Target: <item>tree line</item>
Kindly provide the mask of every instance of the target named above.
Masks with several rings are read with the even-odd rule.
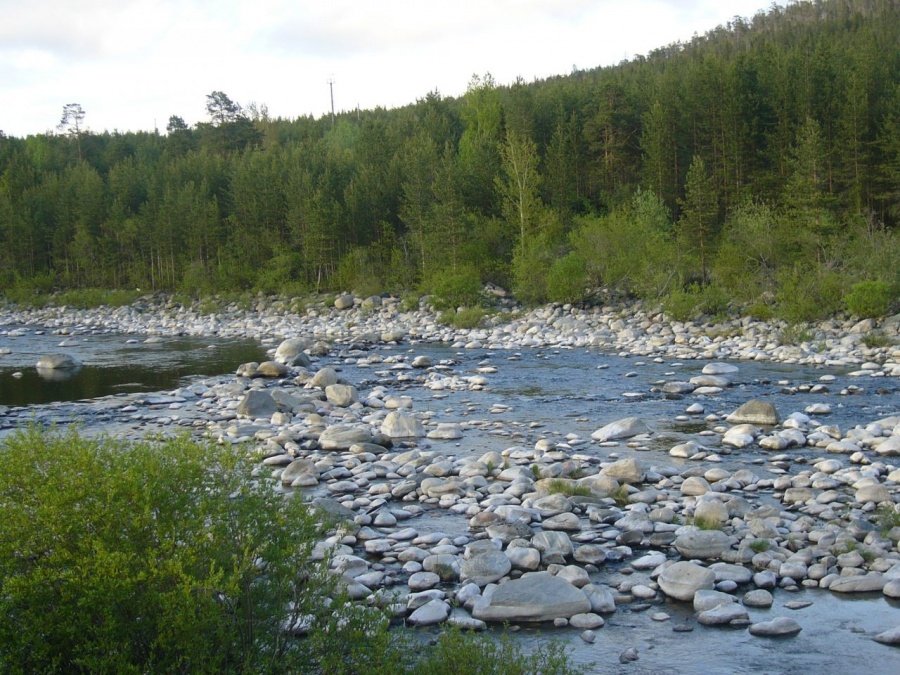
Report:
[[[512,288],[523,301],[580,301],[597,285],[669,305],[717,312],[736,302],[745,307],[776,306],[784,317],[800,320],[841,310],[855,296],[876,294],[886,310],[900,286],[900,52],[900,15],[897,0],[818,0],[769,9],[621,63],[526,83],[498,84],[489,74],[473,77],[464,96],[451,98],[434,91],[404,108],[355,111],[331,117],[271,118],[263,104],[242,106],[220,91],[206,97],[209,121],[190,126],[173,114],[165,132],[93,133],[85,127],[91,113],[77,104],[65,105],[59,133],[15,138],[0,135],[0,289],[97,287],[178,290],[204,293],[241,290],[290,293],[351,288],[363,292],[465,288],[488,281]]]

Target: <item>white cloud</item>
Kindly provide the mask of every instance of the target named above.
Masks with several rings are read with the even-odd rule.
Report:
[[[568,73],[574,65],[585,69],[613,63],[713,28],[737,15],[750,16],[763,7],[760,0],[479,0],[381,0],[377,2],[302,0],[37,0],[0,0],[0,99],[15,102],[0,111],[0,128],[13,135],[37,134],[55,126],[64,103],[78,100],[84,108],[89,129],[130,130],[164,128],[169,115],[178,114],[191,124],[204,119],[205,95],[220,89],[239,102],[266,103],[275,116],[321,115],[330,108],[328,80],[333,78],[337,109],[405,106],[435,89],[452,96],[462,94],[472,74],[490,72],[500,84]]]

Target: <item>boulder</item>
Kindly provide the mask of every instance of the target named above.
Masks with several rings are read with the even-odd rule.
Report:
[[[354,305],[354,299],[352,295],[348,294],[344,294],[338,296],[334,301],[334,307],[339,310],[344,310],[352,308]]]
[[[693,530],[680,535],[674,540],[674,546],[682,556],[688,559],[715,559],[721,557],[722,553],[731,547],[731,540],[724,532],[717,530]]]
[[[512,565],[510,558],[502,552],[496,550],[483,553],[463,561],[460,568],[460,578],[462,582],[471,582],[483,587],[504,577],[510,572]]]
[[[80,368],[82,364],[78,359],[73,356],[66,354],[52,354],[41,357],[36,364],[37,370],[72,370]]]
[[[802,630],[799,624],[793,619],[786,617],[778,617],[771,620],[752,624],[749,628],[750,635],[765,637],[787,637],[797,635]]]
[[[333,405],[340,407],[347,407],[359,401],[359,396],[356,388],[350,385],[338,384],[332,384],[325,388],[326,399]]]
[[[636,417],[629,417],[608,424],[597,430],[591,436],[592,439],[602,442],[613,440],[628,438],[642,434],[650,433],[652,431],[648,424],[644,419]]]
[[[304,351],[309,345],[306,339],[298,338],[290,338],[281,342],[277,348],[274,355],[274,360],[287,366],[295,366],[308,367],[311,365],[311,361]]]
[[[660,589],[668,596],[678,600],[692,602],[697,591],[704,589],[710,590],[714,588],[715,582],[715,573],[708,569],[687,561],[680,561],[674,563],[665,569],[658,578]]]
[[[255,377],[278,378],[287,376],[289,372],[287,366],[276,361],[266,361],[259,364],[255,372],[252,376]]]
[[[324,389],[329,386],[338,383],[339,379],[336,371],[329,367],[325,367],[318,370],[309,382],[309,386],[318,387]]]
[[[278,409],[277,404],[269,392],[261,390],[251,390],[246,393],[237,406],[236,413],[240,416],[252,419],[263,418],[270,418]]]
[[[489,622],[514,622],[526,621],[531,622],[552,621],[559,618],[567,619],[575,615],[591,612],[591,604],[583,592],[567,581],[546,572],[527,573],[518,579],[509,581],[499,586],[489,598],[483,598],[475,602],[472,613],[475,618]]]
[[[622,483],[636,484],[642,482],[644,477],[645,473],[637,461],[633,458],[626,458],[617,461],[612,464],[605,467],[600,471],[601,475],[613,478]]]
[[[421,421],[411,416],[396,411],[388,414],[381,426],[381,432],[391,438],[416,438],[425,436],[425,430]]]
[[[728,625],[735,621],[740,622],[746,621],[750,618],[747,610],[741,605],[737,603],[722,603],[708,610],[701,612],[697,615],[697,619],[700,624],[709,626],[722,625]]]
[[[318,440],[321,448],[324,450],[347,450],[353,445],[359,443],[368,443],[372,442],[372,434],[368,429],[349,425],[333,425],[321,433]]]
[[[779,417],[773,404],[769,402],[753,399],[742,405],[725,418],[730,424],[751,424],[773,426],[779,424]]]
[[[857,576],[841,577],[832,582],[828,588],[833,592],[842,593],[852,593],[881,592],[887,580],[879,573],[870,573],[862,576]]]

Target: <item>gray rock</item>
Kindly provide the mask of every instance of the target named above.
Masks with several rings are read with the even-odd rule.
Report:
[[[764,589],[758,589],[748,592],[744,595],[742,601],[745,606],[756,608],[767,608],[772,606],[774,599],[771,593]]]
[[[42,356],[37,362],[35,367],[39,370],[71,370],[80,368],[82,364],[78,359],[73,356],[66,354],[53,354]]]
[[[460,578],[462,582],[470,582],[482,587],[497,581],[507,575],[512,567],[512,561],[502,551],[486,552],[463,561],[460,567]]]
[[[900,645],[900,625],[885,631],[873,637],[873,640],[883,644],[892,645]]]
[[[742,605],[736,603],[725,603],[719,604],[708,610],[701,612],[697,615],[698,622],[706,626],[727,625],[737,621],[744,621],[749,619],[749,615],[746,609]]]
[[[311,365],[311,361],[304,351],[309,345],[305,339],[299,338],[290,338],[281,342],[275,352],[274,360],[287,366],[295,366],[308,367]]]
[[[725,533],[719,530],[693,530],[680,535],[676,538],[673,544],[682,556],[689,559],[715,559],[721,557],[722,553],[731,547],[731,540]]]
[[[887,580],[879,573],[870,573],[862,576],[841,577],[832,582],[829,587],[832,592],[847,593],[882,592]]]
[[[337,384],[339,380],[337,373],[335,370],[329,367],[325,367],[318,370],[309,382],[309,386],[325,389],[329,385]]]
[[[588,584],[581,589],[590,602],[591,611],[595,613],[607,614],[616,612],[615,598],[609,587],[600,585]]]
[[[347,407],[359,401],[358,391],[353,385],[333,384],[325,388],[326,397],[329,402],[338,407]]]
[[[532,539],[532,545],[541,552],[543,564],[564,564],[566,559],[573,556],[574,551],[572,543],[568,535],[560,531],[544,531],[536,533]]]
[[[658,576],[658,583],[661,589],[667,596],[683,601],[692,602],[697,591],[704,589],[710,590],[714,588],[715,580],[715,573],[708,569],[687,561],[682,561],[671,564]]]
[[[438,624],[446,621],[450,614],[451,609],[448,603],[442,600],[434,599],[414,611],[407,619],[407,624],[415,626],[425,626]]]
[[[294,460],[285,468],[280,477],[280,479],[283,485],[291,485],[297,480],[301,478],[309,478],[313,480],[312,485],[317,484],[320,473],[314,462],[308,459],[303,458],[299,458]]]
[[[779,424],[779,416],[773,404],[760,400],[752,399],[742,405],[736,410],[726,417],[727,421],[732,424],[756,424],[760,425],[773,426]]]
[[[728,604],[734,603],[738,600],[732,595],[715,590],[701,589],[696,591],[693,600],[693,607],[696,612],[702,612],[710,610],[723,603]]]
[[[575,615],[590,612],[591,605],[584,593],[569,582],[545,572],[533,572],[500,585],[489,598],[476,601],[472,613],[475,618],[489,622],[507,622],[528,621],[532,622],[551,621],[558,618],[569,618]]]
[[[648,424],[644,419],[636,417],[628,417],[608,424],[595,431],[591,436],[592,439],[602,442],[613,440],[628,438],[642,434],[650,433],[652,431]]]
[[[800,633],[801,629],[800,625],[793,619],[785,617],[778,617],[771,620],[752,624],[748,629],[751,635],[763,637],[783,637],[794,636]]]
[[[252,419],[263,418],[270,418],[278,409],[276,402],[269,392],[254,389],[247,392],[237,406],[236,412],[240,416]]]
[[[347,450],[353,445],[359,443],[370,443],[372,440],[372,433],[367,429],[360,427],[345,425],[334,425],[325,429],[320,435],[318,440],[320,445],[323,450]]]
[[[338,296],[334,301],[334,307],[339,310],[346,310],[352,308],[354,305],[354,299],[352,295],[348,294],[344,294]]]
[[[457,423],[439,423],[436,428],[428,432],[427,437],[431,439],[440,440],[453,440],[461,438],[463,437],[461,426]]]
[[[425,436],[425,430],[421,421],[411,416],[400,412],[395,411],[388,414],[381,426],[381,432],[392,438],[416,438]]]

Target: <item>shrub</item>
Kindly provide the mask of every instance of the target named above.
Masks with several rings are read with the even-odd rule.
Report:
[[[588,278],[584,260],[575,252],[571,252],[561,258],[556,259],[552,264],[548,273],[546,282],[548,299],[553,302],[564,303],[574,303],[584,301],[586,294],[586,289],[588,285]]]
[[[439,271],[431,275],[424,285],[434,296],[432,302],[436,309],[448,309],[460,307],[472,307],[481,305],[481,280],[477,270],[471,266],[462,266],[456,269],[448,268]]]
[[[897,294],[890,284],[879,281],[865,281],[854,284],[849,292],[844,298],[847,308],[851,313],[864,318],[884,316],[889,312],[892,303],[897,299]]]
[[[840,309],[843,283],[841,277],[836,273],[821,266],[817,267],[813,265],[811,269],[806,269],[798,265],[778,275],[779,287],[777,293],[777,312],[780,317],[792,323],[808,322],[820,320],[832,315]]]
[[[184,439],[127,446],[110,439],[88,440],[73,434],[45,434],[32,430],[13,435],[0,445],[0,458],[6,468],[0,476],[0,617],[0,672],[21,672],[269,672],[297,667],[309,658],[282,629],[283,621],[322,611],[324,594],[330,587],[323,568],[310,565],[309,554],[323,529],[299,500],[283,499],[268,483],[250,480],[249,467],[233,449],[194,444]]]
[[[488,315],[487,311],[481,308],[470,308],[457,311],[445,311],[440,314],[440,321],[442,324],[449,325],[459,329],[475,329],[483,326],[484,321]]]
[[[665,313],[674,320],[679,321],[686,321],[696,314],[699,310],[702,300],[702,296],[699,288],[695,283],[687,289],[677,288],[670,291],[663,301],[662,306]]]

